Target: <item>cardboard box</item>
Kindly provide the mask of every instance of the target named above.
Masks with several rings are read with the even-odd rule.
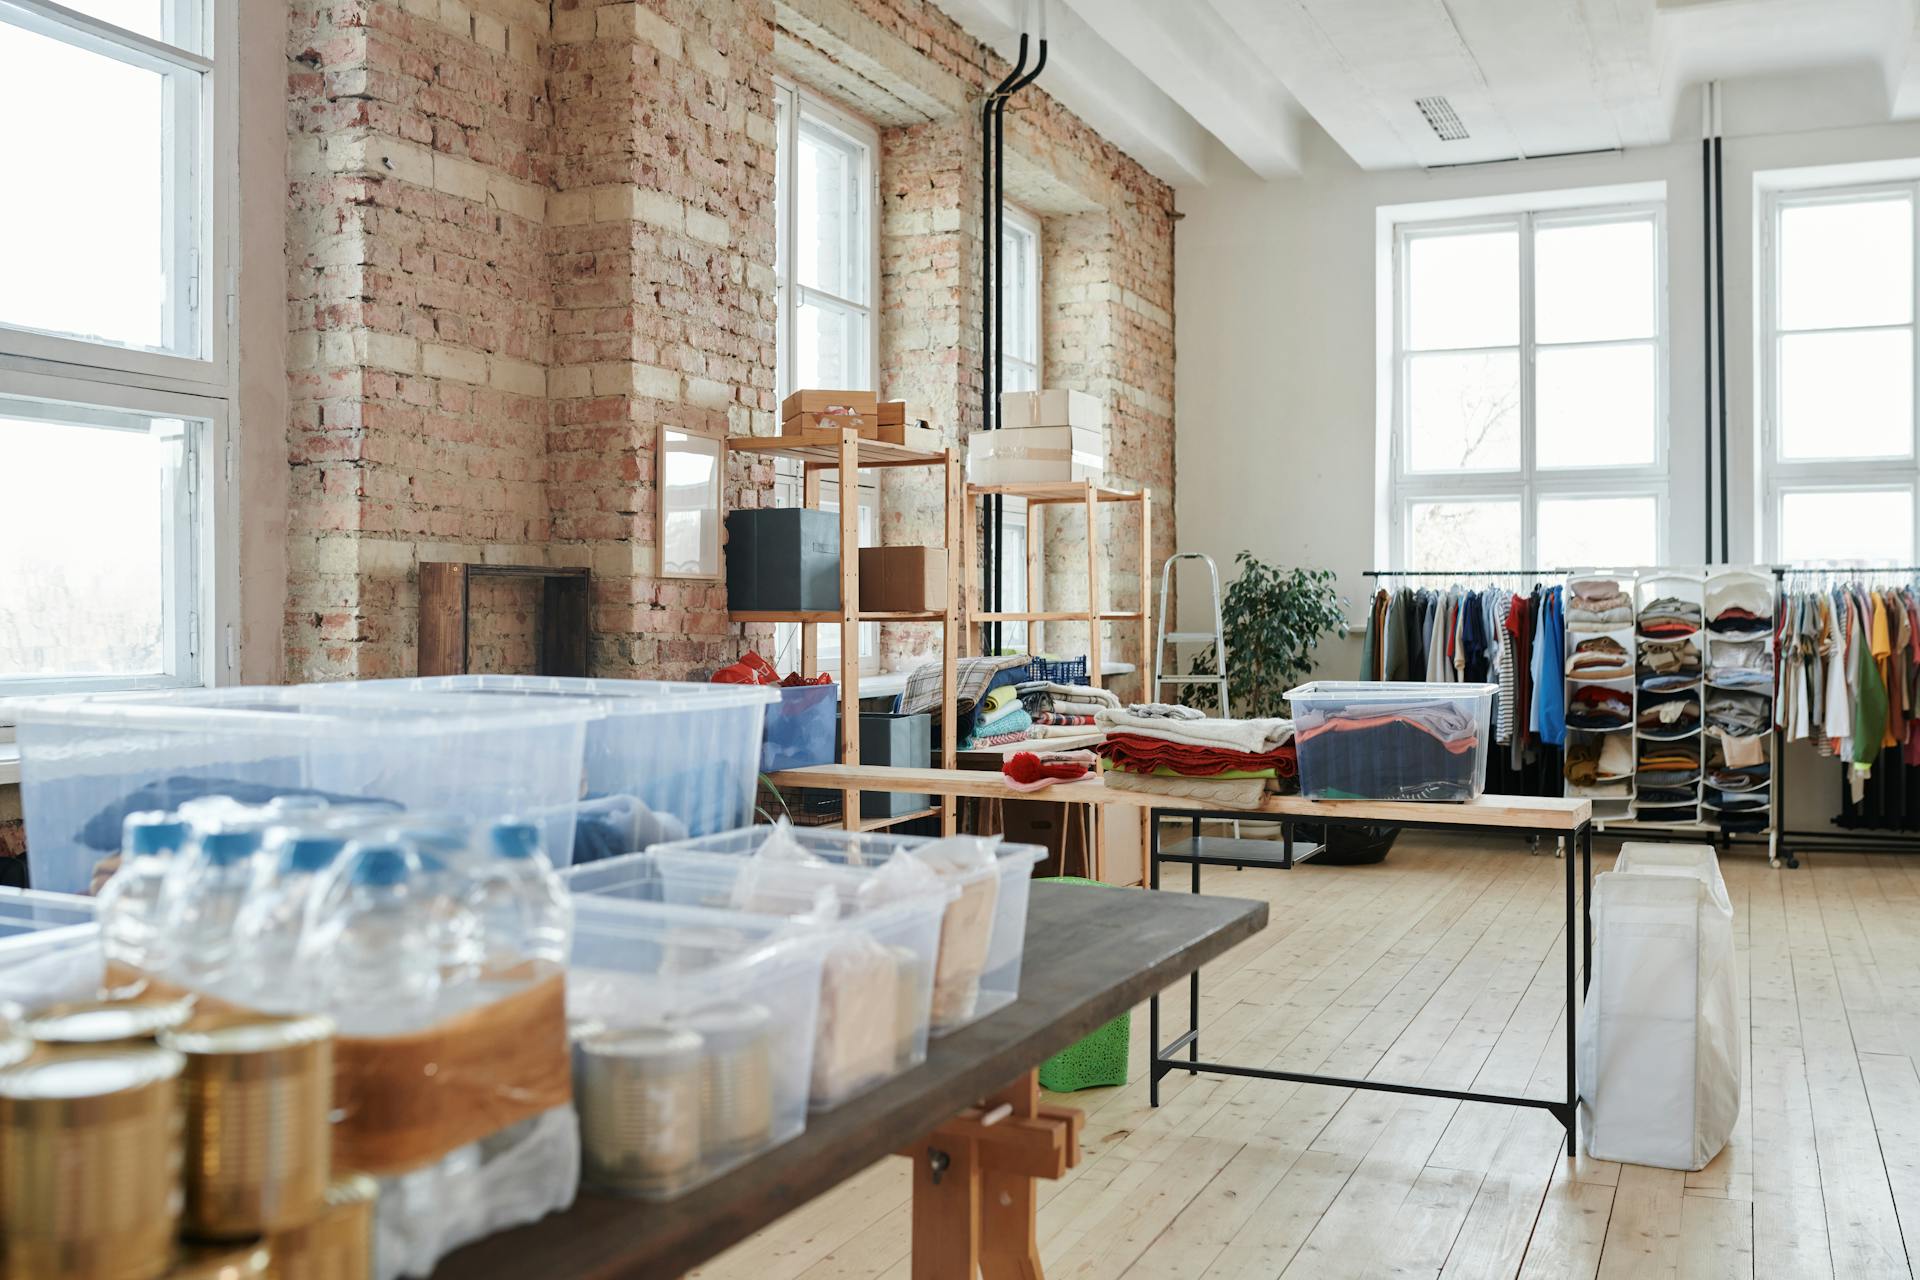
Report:
[[[1000,430],[1037,427],[1072,427],[1101,432],[1104,427],[1104,407],[1101,401],[1086,393],[1061,389],[1006,392],[1000,396]]]
[[[840,607],[838,513],[799,508],[764,508],[728,512],[727,519],[726,569],[729,611],[741,612],[837,611]]]
[[[946,556],[944,548],[920,546],[894,546],[859,549],[859,579],[860,607],[863,612],[918,612],[945,609],[947,593]]]
[[[858,414],[872,417],[877,414],[878,400],[874,391],[801,389],[793,392],[782,402],[781,417],[783,421],[804,413],[819,414]]]
[[[945,449],[946,445],[939,432],[927,427],[908,424],[896,425],[882,425],[877,430],[876,439],[882,442],[898,445],[921,452],[934,453]]]
[[[882,426],[894,426],[907,425],[926,426],[930,424],[930,418],[924,407],[901,400],[887,400],[878,402],[877,419]]]
[[[816,413],[802,412],[782,421],[781,435],[797,435],[818,430],[838,430],[852,426],[864,439],[880,439],[883,428],[872,415],[863,414]]]
[[[1101,431],[1062,426],[1014,428],[977,432],[969,439],[967,466],[969,482],[982,485],[1073,482],[1104,479],[1104,446]]]

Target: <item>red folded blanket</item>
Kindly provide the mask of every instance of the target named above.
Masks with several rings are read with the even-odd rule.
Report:
[[[1113,763],[1138,772],[1148,772],[1163,765],[1185,776],[1204,777],[1230,771],[1253,771],[1273,769],[1278,777],[1291,778],[1298,772],[1295,747],[1290,743],[1270,752],[1250,753],[1225,748],[1203,747],[1142,735],[1120,733],[1111,735],[1091,748]]]

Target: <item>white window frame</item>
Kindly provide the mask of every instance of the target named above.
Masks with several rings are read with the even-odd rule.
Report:
[[[879,132],[872,126],[782,77],[774,77],[777,128],[776,179],[779,191],[775,275],[778,319],[776,337],[776,400],[783,400],[794,390],[793,353],[797,347],[797,303],[811,296],[866,316],[866,373],[856,381],[874,384],[879,366],[878,296],[879,280]],[[793,247],[798,239],[797,177],[791,158],[796,154],[802,113],[864,147],[865,160],[858,190],[866,197],[863,211],[867,234],[868,304],[862,304],[796,283],[792,266]],[[775,506],[791,507],[804,505],[804,473],[798,460],[775,458]],[[800,624],[775,624],[774,665],[797,671],[801,658]],[[877,674],[879,662],[879,623],[863,623],[860,627],[860,673]],[[840,665],[838,624],[822,625],[817,652],[821,670],[838,672]],[[858,501],[872,513],[871,529],[880,528],[878,486],[871,472],[861,473]],[[838,475],[822,476],[821,501],[837,507]]]
[[[1521,565],[1443,566],[1452,569],[1560,568],[1537,563],[1538,509],[1543,498],[1651,497],[1655,504],[1656,562],[1664,561],[1669,543],[1670,503],[1670,388],[1665,206],[1660,200],[1518,210],[1394,223],[1392,244],[1391,411],[1388,511],[1390,568],[1408,568],[1412,563],[1410,508],[1422,502],[1518,499],[1521,511]],[[1540,346],[1592,347],[1646,343],[1648,338],[1540,344],[1534,332],[1534,234],[1541,228],[1649,218],[1654,227],[1654,344],[1656,356],[1655,446],[1652,463],[1549,468],[1536,462],[1535,359]],[[1517,231],[1519,250],[1519,286],[1520,455],[1518,468],[1481,471],[1423,472],[1412,470],[1406,385],[1413,352],[1409,342],[1407,247],[1416,238],[1505,229]],[[1462,355],[1516,349],[1501,346],[1457,349]]]
[[[174,325],[192,330],[191,355],[142,349],[55,334],[0,322],[0,396],[182,419],[190,423],[181,474],[187,483],[174,496],[163,643],[167,672],[136,676],[0,676],[0,696],[147,689],[230,682],[237,677],[237,508],[234,476],[236,260],[233,253],[238,183],[236,48],[239,5],[231,0],[186,0],[178,44],[163,42],[45,0],[0,0],[0,21],[142,68],[200,75],[196,111],[180,110],[170,126],[191,143],[174,149],[173,201],[166,215],[188,224],[173,236]],[[0,712],[0,740],[10,734],[8,718]]]
[[[1010,366],[1022,369],[1030,376],[1028,380],[1033,390],[1042,387],[1040,376],[1043,362],[1044,334],[1042,326],[1044,285],[1041,223],[1037,217],[1012,203],[1004,203],[1003,210],[1005,224],[1026,240],[1022,255],[1028,262],[1032,284],[1031,297],[1016,300],[1025,314],[1032,343],[1030,357],[1004,348],[1001,352],[1000,389],[1008,389],[1007,372]]]
[[[1762,476],[1761,547],[1768,562],[1786,563],[1780,540],[1784,525],[1784,506],[1788,494],[1907,490],[1913,505],[1906,564],[1920,564],[1920,391],[1920,183],[1919,179],[1771,189],[1765,192],[1760,223],[1761,277],[1758,294],[1760,437],[1757,449]],[[1909,452],[1905,455],[1804,460],[1783,458],[1779,425],[1780,343],[1783,336],[1803,332],[1864,332],[1906,328],[1914,345],[1913,374],[1915,385],[1910,418]],[[1845,203],[1887,196],[1904,196],[1910,203],[1915,248],[1910,285],[1915,294],[1906,324],[1840,326],[1815,330],[1787,330],[1780,325],[1781,217],[1786,210],[1798,206]]]

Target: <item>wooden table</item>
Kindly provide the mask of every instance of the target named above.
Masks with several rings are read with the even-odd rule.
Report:
[[[984,1099],[1027,1088],[1037,1064],[1266,927],[1267,904],[1239,899],[1151,894],[1145,891],[1034,883],[1031,892],[1020,1000],[975,1024],[930,1043],[927,1062],[840,1108],[811,1116],[805,1133],[707,1185],[663,1205],[584,1193],[568,1211],[487,1239],[450,1255],[434,1273],[437,1277],[667,1277],[679,1275],[891,1153],[915,1147],[915,1277],[972,1276],[964,1238],[937,1237],[948,1249],[935,1252],[924,1238],[949,1207],[922,1194],[964,1187],[944,1150],[935,1162],[928,1117],[959,1117]],[[975,1182],[972,1245],[980,1246],[979,1215],[986,1212],[991,1246],[1031,1248],[1032,1197],[979,1196]],[[986,1274],[1039,1275],[1036,1252],[1005,1273],[988,1257]]]

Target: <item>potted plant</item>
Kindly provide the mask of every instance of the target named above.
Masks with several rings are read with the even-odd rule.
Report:
[[[1295,568],[1282,570],[1243,550],[1234,558],[1240,574],[1227,588],[1222,607],[1222,631],[1226,648],[1230,704],[1235,715],[1254,718],[1284,717],[1289,714],[1285,693],[1313,671],[1315,649],[1329,632],[1347,636],[1346,600],[1336,592],[1332,570]],[[1195,661],[1198,673],[1215,673],[1217,657],[1211,646]]]

